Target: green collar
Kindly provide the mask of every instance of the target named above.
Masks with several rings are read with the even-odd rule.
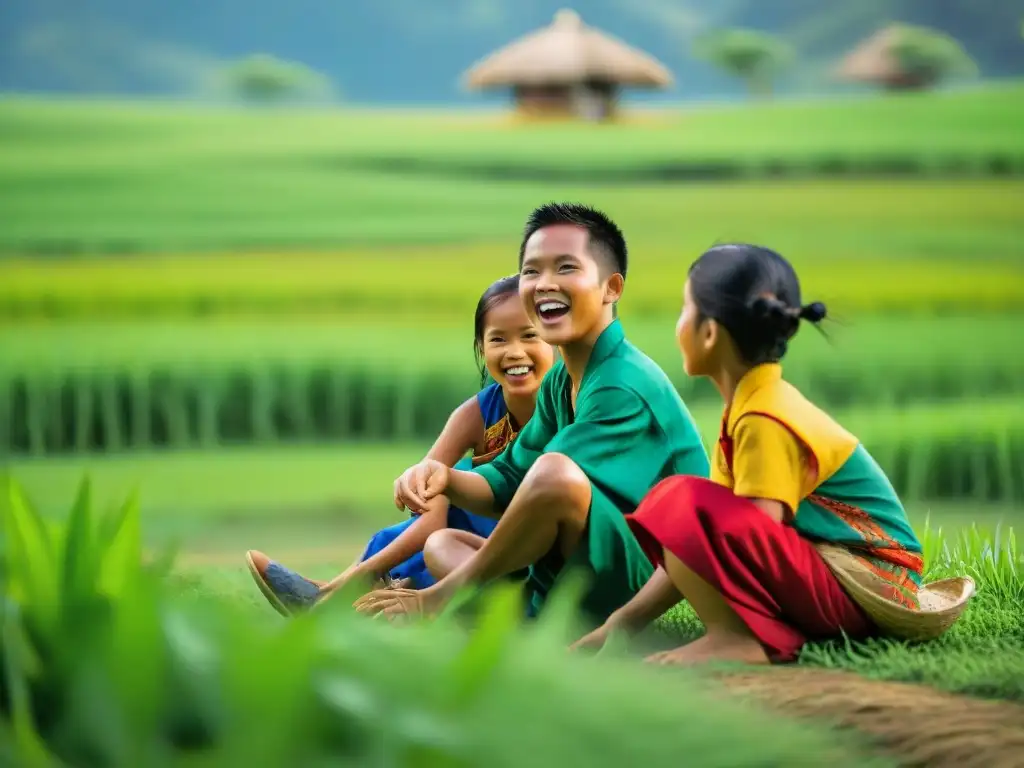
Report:
[[[625,335],[620,320],[615,319],[599,336],[590,355],[583,378],[587,379],[592,370],[598,366],[612,354],[625,339]]]

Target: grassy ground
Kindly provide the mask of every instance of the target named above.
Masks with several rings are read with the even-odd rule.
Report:
[[[329,574],[356,557],[371,532],[402,517],[390,502],[393,479],[424,453],[424,444],[369,444],[360,446],[333,446],[275,449],[237,449],[214,452],[157,453],[122,457],[52,459],[11,462],[4,469],[16,478],[43,512],[56,515],[66,508],[84,472],[90,475],[98,505],[114,505],[135,489],[140,493],[146,539],[155,547],[177,540],[182,546],[183,563],[212,568],[209,575],[233,592],[248,590],[247,576],[239,568],[241,552],[249,548],[285,553],[296,563],[319,574]],[[953,534],[975,524],[992,531],[1001,526],[1024,527],[1024,511],[1010,506],[923,501],[907,505],[913,520],[922,527],[927,519]],[[700,416],[707,432],[717,415],[710,411]]]
[[[329,506],[317,515],[301,508],[268,515],[269,502],[366,499],[376,495],[368,478],[375,474],[383,484],[393,473],[386,469],[418,453],[417,447],[377,446],[354,455],[336,451],[187,456],[95,462],[101,500],[121,499],[130,482],[143,477],[148,490],[144,521],[152,544],[165,539],[168,532],[190,522],[195,526],[170,586],[187,604],[239,618],[238,628],[245,627],[242,655],[270,662],[275,672],[258,675],[263,693],[284,674],[278,653],[312,653],[311,648],[285,642],[293,635],[267,632],[279,621],[249,580],[240,556],[245,547],[258,546],[315,576],[328,576],[358,552],[371,519],[391,521],[395,516],[379,498],[368,514],[348,530],[329,516],[342,514]],[[969,573],[981,588],[965,617],[941,641],[911,648],[893,642],[814,644],[806,650],[800,665],[808,669],[851,670],[873,679],[918,681],[951,691],[992,698],[1024,700],[1024,565],[1004,529],[998,539],[961,528],[960,534],[950,530],[967,522],[1016,521],[1013,510],[971,508],[955,510],[937,504],[912,510],[918,523],[927,509],[948,528],[943,537],[934,532],[923,536],[932,577]],[[442,634],[376,633],[352,620],[316,626],[319,636],[336,638],[344,649],[372,643],[376,655],[385,655],[394,674],[409,675],[413,666],[398,663],[419,647],[423,657],[437,658],[441,647],[462,647],[462,641]],[[513,671],[520,683],[535,667],[518,643],[497,643],[498,627],[491,621],[466,648],[465,671],[474,684],[483,686],[486,678],[497,685],[496,664]],[[74,466],[49,463],[14,467],[31,492],[48,510],[66,509],[76,474]],[[611,657],[602,668],[603,690],[629,681],[648,680],[666,701],[676,701],[667,691],[687,692],[685,677],[615,663]],[[831,705],[819,728],[837,720],[870,731],[871,718],[864,713],[885,704],[892,696],[890,689],[867,689],[841,710]],[[636,652],[678,643],[700,631],[686,607],[674,610],[660,632],[645,635]],[[777,734],[782,725],[775,702],[781,694],[791,705],[796,696],[783,674],[765,700]],[[206,625],[188,625],[189,616],[173,614],[173,625],[194,643],[205,638]],[[546,673],[526,688],[549,691],[563,678]],[[913,700],[921,710],[935,711],[928,691],[918,689]],[[366,485],[347,486],[336,468],[357,472]],[[997,727],[982,749],[995,749],[1007,736]],[[596,689],[586,699],[603,712],[608,701]],[[597,714],[574,710],[572,721],[598,722]],[[954,710],[969,721],[974,717],[971,703],[963,703]],[[825,681],[817,681],[814,695],[834,697]],[[897,733],[889,743],[895,754],[907,756]],[[715,765],[747,764],[747,756],[717,761]],[[507,695],[516,689],[510,677],[500,688]],[[456,669],[436,659],[428,669]],[[914,735],[931,722],[907,724]],[[388,712],[412,698],[394,698]],[[564,737],[572,744],[583,735],[572,732]],[[328,494],[332,470],[337,494]],[[208,701],[195,714],[208,717]],[[809,740],[810,754],[823,755]],[[1012,722],[1013,711],[997,713]],[[577,685],[573,701],[583,701]],[[980,726],[960,729],[974,734]],[[841,679],[829,683],[844,689]],[[554,648],[545,647],[549,659]]]
[[[315,577],[331,577],[358,555],[371,531],[399,518],[389,503],[388,490],[397,469],[415,459],[421,447],[369,446],[356,452],[336,449],[188,456],[94,462],[92,466],[101,498],[121,498],[131,479],[143,480],[146,537],[154,546],[176,537],[183,547],[175,580],[177,588],[200,599],[223,598],[255,616],[274,617],[245,572],[242,556],[246,548],[260,548]],[[1024,527],[1023,510],[1003,507],[950,505],[941,503],[912,504],[910,512],[919,530],[933,530],[925,537],[932,577],[970,572],[982,587],[968,614],[942,642],[916,648],[883,641],[851,648],[839,643],[809,648],[802,663],[834,669],[850,669],[877,679],[919,681],[949,690],[984,696],[1024,700],[1024,564],[1007,537],[1007,526]],[[24,465],[16,472],[34,496],[50,507],[70,496],[78,467]],[[648,636],[641,648],[663,647],[700,630],[685,608],[675,611],[670,620],[676,634]],[[970,531],[974,524],[986,532],[978,539]],[[941,546],[933,528],[940,526],[945,543]]]
[[[699,753],[707,766],[808,764],[807,754],[827,759],[830,765],[892,765],[892,760],[874,760],[852,739],[723,699],[692,675],[668,679],[654,671],[607,660],[596,675],[587,659],[565,659],[560,619],[527,633],[517,629],[515,605],[506,600],[493,604],[471,636],[449,621],[394,632],[386,623],[361,620],[350,612],[325,610],[282,628],[203,580],[155,584],[139,573],[138,510],[129,505],[118,526],[92,516],[86,498],[54,528],[43,525],[13,489],[4,488],[4,567],[0,572],[5,608],[3,698],[7,705],[0,714],[0,760],[6,765],[410,765],[476,765],[485,754],[489,765],[555,768],[579,759],[596,768],[621,766],[638,759],[649,766],[674,765],[681,743]],[[743,727],[748,743],[720,739],[727,727]],[[44,745],[57,754],[44,761]]]
[[[46,511],[65,510],[82,468],[93,471],[100,501],[115,503],[136,483],[143,489],[145,538],[155,547],[177,538],[184,545],[170,587],[190,604],[222,607],[260,628],[279,621],[251,582],[241,557],[246,548],[259,548],[315,577],[330,577],[358,555],[370,531],[397,518],[388,501],[388,489],[396,471],[419,455],[423,446],[380,445],[346,449],[332,448],[159,455],[62,462],[25,462],[9,467]],[[919,530],[925,530],[925,519],[944,528],[941,535],[932,530],[924,536],[931,577],[968,574],[976,579],[980,592],[959,624],[939,641],[916,647],[882,640],[850,646],[841,642],[808,646],[800,663],[807,669],[847,670],[877,680],[922,682],[951,692],[1024,702],[1024,564],[1004,526],[1024,524],[1020,508],[915,504],[910,511]],[[682,605],[631,650],[639,653],[680,643],[701,631],[693,615]],[[827,715],[853,725],[870,726],[871,718],[856,716],[855,709],[872,706],[872,696],[892,696],[867,690],[841,713],[832,708]],[[350,640],[357,636],[356,627],[346,626],[342,634]],[[918,706],[927,706],[928,691],[917,692]],[[965,703],[955,710],[967,718],[971,706]],[[985,748],[994,748],[1001,735],[995,732]],[[975,534],[970,525],[979,524],[987,532]],[[778,710],[769,694],[768,711]],[[673,685],[662,676],[660,686]]]

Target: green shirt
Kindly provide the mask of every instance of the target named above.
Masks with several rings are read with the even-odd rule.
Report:
[[[633,512],[650,489],[665,477],[680,474],[708,477],[710,469],[707,454],[695,422],[664,372],[653,361],[625,339],[620,320],[615,320],[597,339],[580,386],[574,415],[571,398],[571,381],[562,361],[555,364],[540,385],[535,412],[512,445],[489,464],[473,469],[487,480],[492,490],[495,512],[504,512],[532,464],[544,453],[562,453],[576,463],[592,482],[594,488],[610,500],[624,515]]]

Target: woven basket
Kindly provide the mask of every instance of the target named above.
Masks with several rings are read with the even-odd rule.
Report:
[[[887,635],[909,641],[927,641],[941,636],[959,619],[976,590],[975,582],[970,577],[955,577],[922,585],[918,592],[920,610],[914,610],[884,597],[879,591],[888,586],[847,549],[831,545],[818,545],[817,549],[840,583],[877,626]]]

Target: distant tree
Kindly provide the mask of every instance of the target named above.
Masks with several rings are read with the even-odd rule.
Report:
[[[714,32],[695,41],[693,52],[697,57],[710,62],[726,72],[744,80],[751,95],[771,95],[775,78],[795,60],[795,51],[781,39],[760,31],[744,29],[728,29]]]
[[[900,32],[890,49],[890,53],[897,63],[906,82],[916,88],[929,88],[948,78],[975,75],[978,70],[977,66],[958,41],[949,35],[940,31],[924,27],[906,25],[901,27]]]
[[[332,89],[329,79],[324,75],[301,63],[282,60],[266,54],[255,54],[229,65],[222,73],[223,81],[229,89],[246,100],[261,103],[277,102],[301,96],[322,95],[330,93]]]

